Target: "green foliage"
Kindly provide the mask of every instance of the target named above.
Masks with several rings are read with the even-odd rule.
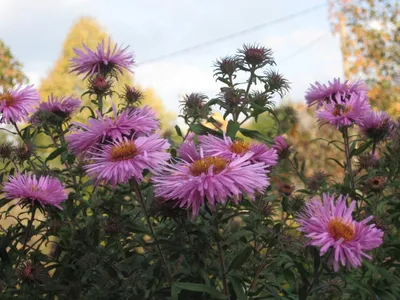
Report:
[[[22,64],[14,58],[8,46],[0,39],[0,58],[1,56],[0,65],[0,91],[12,88],[17,84],[24,83],[28,82],[27,78],[22,71]]]

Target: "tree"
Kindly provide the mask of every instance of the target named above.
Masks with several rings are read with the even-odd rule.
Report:
[[[87,83],[74,74],[69,73],[69,59],[75,56],[73,48],[81,48],[84,42],[88,47],[93,48],[103,39],[107,40],[108,35],[101,27],[96,20],[86,17],[82,17],[73,25],[63,44],[60,56],[46,78],[42,80],[39,91],[43,99],[47,99],[48,95],[52,93],[56,95],[69,95],[73,94],[80,97],[87,89]],[[165,129],[170,126],[175,117],[173,113],[167,112],[160,98],[150,88],[143,91],[144,98],[141,104],[150,106],[156,111],[157,115],[160,119],[162,127]],[[125,84],[132,85],[133,81],[132,75],[125,71],[114,88],[121,95]],[[78,115],[75,120],[84,121],[88,118],[87,111]],[[85,105],[90,104],[90,97],[86,95],[82,98]],[[120,102],[117,95],[114,95],[112,101],[117,104]]]
[[[0,58],[1,56],[0,63],[0,91],[3,90],[14,87],[17,84],[21,83],[25,83],[28,81],[26,76],[22,71],[22,64],[14,58],[9,47],[0,39]]]
[[[331,1],[331,13],[332,25],[335,32],[341,35],[342,49],[345,73],[346,78],[356,78],[361,75],[365,77],[370,85],[371,89],[370,94],[371,102],[380,109],[386,110],[394,115],[400,113],[400,106],[397,104],[400,100],[398,79],[400,75],[400,50],[399,46],[400,38],[400,5],[398,1],[394,0],[345,0],[341,1]]]

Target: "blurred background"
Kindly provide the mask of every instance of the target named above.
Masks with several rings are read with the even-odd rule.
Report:
[[[157,111],[164,126],[164,133],[176,138],[173,127],[179,122],[179,102],[185,93],[198,92],[205,93],[211,98],[219,92],[219,86],[213,77],[213,62],[219,57],[232,54],[244,43],[255,43],[273,49],[278,69],[291,83],[291,92],[282,99],[277,99],[276,113],[280,122],[279,127],[271,117],[261,118],[257,124],[249,122],[248,127],[257,129],[271,136],[281,133],[286,135],[305,159],[313,157],[310,167],[317,162],[315,169],[330,163],[326,159],[335,149],[328,145],[312,141],[318,135],[333,139],[335,134],[329,127],[317,128],[312,110],[305,108],[304,94],[310,83],[317,81],[326,82],[336,77],[366,80],[371,87],[370,96],[373,105],[395,116],[400,115],[399,76],[400,32],[400,5],[398,0],[358,0],[336,1],[310,0],[249,0],[245,1],[233,0],[150,0],[146,1],[128,0],[0,0],[0,91],[21,82],[35,84],[45,100],[50,93],[58,95],[82,94],[87,86],[79,78],[68,72],[68,60],[74,55],[72,47],[81,47],[83,42],[93,48],[103,38],[111,37],[114,42],[128,46],[135,52],[136,64],[133,75],[125,75],[121,84],[132,84],[142,89],[145,95],[144,104],[150,105]]]

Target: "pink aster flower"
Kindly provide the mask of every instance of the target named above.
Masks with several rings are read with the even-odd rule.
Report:
[[[200,159],[200,155],[197,149],[195,142],[193,141],[194,135],[193,133],[189,133],[185,140],[180,146],[178,149],[177,153],[180,158],[188,162],[191,162]]]
[[[8,124],[14,122],[14,123],[23,121],[27,119],[28,114],[35,111],[35,107],[38,103],[40,101],[40,97],[36,89],[33,88],[33,84],[24,88],[20,85],[14,90],[10,90],[0,93],[0,123],[6,123]]]
[[[326,122],[337,127],[337,128],[345,126],[351,126],[354,124],[361,125],[364,121],[365,116],[370,110],[370,106],[368,102],[364,96],[360,97],[357,93],[352,93],[348,99],[333,101],[328,102],[323,104],[323,109],[317,112],[317,116],[320,122]]]
[[[286,158],[289,154],[290,145],[287,142],[285,138],[281,135],[274,138],[274,145],[271,147],[276,150],[280,158]]]
[[[69,143],[69,147],[76,155],[85,151],[97,143],[104,143],[108,140],[120,140],[124,137],[130,137],[134,135],[137,137],[143,135],[148,135],[154,132],[160,126],[153,110],[147,106],[139,109],[129,110],[125,110],[118,116],[115,106],[113,106],[113,117],[103,116],[98,112],[98,119],[89,119],[88,124],[75,123],[76,127],[81,128],[67,137],[67,142]]]
[[[368,137],[376,141],[384,140],[388,136],[389,136],[394,128],[394,123],[388,115],[384,112],[376,112],[371,110],[364,116],[362,124],[360,124],[360,129],[363,134]]]
[[[132,67],[134,63],[133,54],[127,52],[128,47],[123,48],[115,44],[111,51],[111,41],[109,37],[108,42],[108,47],[105,46],[104,38],[102,41],[97,47],[95,51],[92,50],[83,43],[84,50],[74,48],[74,52],[78,56],[71,59],[71,68],[70,72],[75,72],[78,74],[85,74],[85,78],[97,72],[99,74],[105,74],[115,70],[122,74],[123,74],[123,69],[130,71],[130,67]]]
[[[204,151],[205,156],[219,156],[229,160],[242,156],[251,151],[253,154],[249,160],[253,163],[264,163],[268,168],[277,164],[278,156],[276,149],[270,149],[264,144],[257,143],[253,142],[246,142],[237,140],[233,141],[225,135],[223,139],[210,135],[199,136],[200,145]]]
[[[324,255],[330,248],[332,250],[330,260],[333,265],[335,271],[338,271],[340,262],[344,266],[356,268],[361,266],[363,257],[370,259],[372,258],[366,252],[378,247],[382,244],[383,232],[376,228],[374,224],[366,225],[373,217],[371,216],[360,222],[353,220],[352,215],[355,205],[355,201],[353,201],[348,208],[346,204],[347,197],[339,196],[335,203],[335,197],[327,194],[323,194],[323,203],[316,199],[307,203],[304,212],[299,215],[296,221],[300,224],[300,231],[305,232],[306,237],[311,239],[309,243],[314,246],[320,247],[320,256]]]
[[[341,83],[339,78],[334,78],[332,82],[328,82],[328,84],[322,84],[316,81],[315,84],[311,84],[311,87],[307,90],[305,98],[308,106],[313,106],[311,105],[317,104],[317,108],[321,107],[324,102],[334,102],[346,99],[350,95],[354,93],[365,97],[367,93],[368,88],[363,81],[359,80],[354,82],[351,82],[347,80]]]
[[[12,199],[20,198],[21,201],[38,202],[40,205],[45,206],[49,205],[62,209],[60,204],[67,199],[67,195],[61,183],[58,179],[47,176],[40,176],[38,179],[35,175],[24,173],[26,174],[17,174],[15,177],[10,175],[8,182],[5,183],[3,189],[7,198]]]
[[[73,113],[78,109],[79,109],[82,103],[82,101],[78,98],[72,96],[66,97],[65,96],[61,97],[55,97],[52,93],[48,98],[48,102],[41,102],[39,106],[39,110],[41,111],[45,111],[52,112],[58,115],[63,116],[69,116]]]
[[[237,204],[240,200],[243,193],[253,199],[256,191],[262,192],[269,185],[269,181],[266,175],[267,171],[264,163],[251,163],[250,159],[254,154],[249,152],[243,156],[235,158],[231,161],[222,157],[216,156],[208,156],[204,157],[201,150],[201,158],[192,162],[180,161],[175,165],[171,164],[166,166],[165,170],[153,178],[155,192],[156,196],[169,200],[175,201],[179,207],[184,207],[188,210],[191,209],[193,217],[198,215],[200,207],[204,206],[206,202],[213,208],[216,203],[225,203],[230,197]]]
[[[153,173],[162,167],[170,157],[170,154],[166,152],[170,145],[165,139],[161,139],[158,135],[154,135],[147,137],[140,137],[134,140],[125,138],[120,141],[116,141],[111,144],[102,147],[91,153],[93,155],[91,158],[94,162],[84,167],[90,177],[95,179],[97,184],[101,182],[106,183],[110,182],[114,186],[119,183],[127,183],[131,178],[140,181],[143,179],[143,170],[148,170]]]

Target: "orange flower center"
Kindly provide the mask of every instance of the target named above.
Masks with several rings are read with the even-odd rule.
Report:
[[[230,150],[235,153],[238,154],[242,154],[246,152],[250,149],[250,143],[242,141],[234,141],[230,147]]]
[[[14,104],[15,102],[15,100],[9,92],[4,92],[6,93],[0,94],[0,101],[4,101],[5,99],[6,105],[6,106],[10,106]]]
[[[136,156],[138,151],[133,141],[125,141],[121,143],[112,147],[110,153],[110,158],[113,162],[131,159],[132,158]]]
[[[216,156],[218,157],[207,157],[193,162],[191,166],[190,165],[190,170],[191,174],[195,176],[199,176],[204,173],[207,173],[209,168],[213,165],[213,174],[217,174],[219,173],[227,167],[228,161],[223,158]]]
[[[337,218],[333,218],[328,224],[328,233],[336,240],[343,238],[346,242],[354,239],[355,233],[353,226],[349,224],[343,223],[342,219]]]

